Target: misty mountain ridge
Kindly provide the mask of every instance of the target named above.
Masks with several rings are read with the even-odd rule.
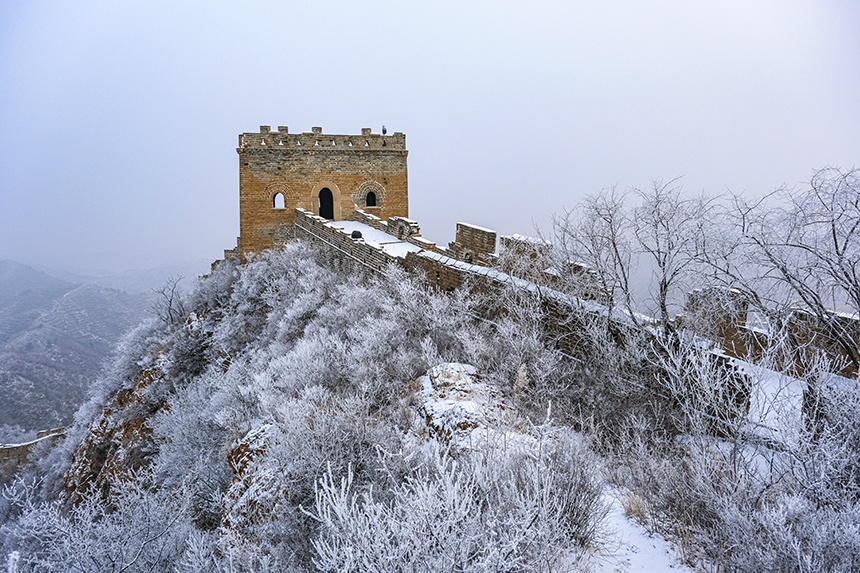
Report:
[[[68,282],[16,262],[1,260],[0,265],[0,386],[4,399],[0,405],[0,425],[17,426],[32,430],[49,428],[69,424],[75,411],[81,404],[89,386],[101,370],[103,362],[123,333],[148,317],[153,294],[132,294],[92,284]]]
[[[178,276],[183,277],[178,286],[181,290],[186,291],[193,288],[196,277],[206,274],[210,271],[211,261],[207,259],[198,260],[142,269],[133,269],[121,271],[114,271],[94,269],[63,269],[54,265],[38,264],[32,266],[50,276],[70,283],[88,283],[107,288],[119,290],[131,294],[150,294],[154,289],[158,289],[170,279]]]

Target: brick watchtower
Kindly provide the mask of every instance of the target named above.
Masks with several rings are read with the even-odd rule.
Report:
[[[397,132],[392,135],[373,134],[369,128],[363,128],[361,135],[325,135],[319,126],[300,134],[289,134],[286,126],[280,126],[276,132],[262,125],[259,133],[244,133],[239,136],[240,237],[234,255],[241,256],[273,247],[295,237],[295,208],[300,207],[331,220],[350,219],[354,210],[360,208],[383,219],[393,216],[408,217],[407,153],[404,134]]]

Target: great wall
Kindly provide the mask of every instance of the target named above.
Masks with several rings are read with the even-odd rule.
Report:
[[[261,126],[259,132],[239,135],[239,171],[240,235],[235,248],[224,251],[224,259],[242,262],[254,254],[299,238],[319,247],[322,263],[338,270],[384,273],[392,264],[422,276],[436,289],[449,292],[466,285],[492,292],[510,287],[534,297],[545,313],[544,327],[557,350],[575,359],[582,352],[581,317],[590,315],[607,317],[621,338],[630,326],[631,316],[606,304],[608,296],[588,280],[589,269],[575,265],[574,274],[584,278],[571,286],[540,264],[552,246],[545,242],[517,235],[498,237],[495,231],[467,223],[457,223],[455,240],[444,247],[421,236],[419,223],[409,218],[406,138],[403,133],[377,134],[364,127],[359,135],[325,135],[319,126],[300,134],[290,134],[287,127]],[[767,336],[747,324],[747,308],[735,292],[711,288],[691,292],[686,305],[687,314],[708,307],[712,329],[713,357],[728,368],[733,359],[756,361],[766,352]],[[790,328],[811,353],[824,352],[833,358],[837,374],[856,379],[857,369],[846,365],[846,351],[815,326],[815,318],[798,312]],[[0,460],[22,462],[39,440],[30,443],[0,447]],[[524,260],[521,274],[499,265],[500,250]],[[845,330],[860,342],[860,320],[839,316]],[[802,374],[803,356],[797,358],[797,372]],[[637,317],[641,321],[656,325],[650,317]],[[57,439],[61,433],[53,430],[50,439]],[[679,326],[686,317],[676,317]]]
[[[631,317],[606,305],[608,295],[588,281],[589,269],[578,265],[576,285],[567,284],[540,262],[549,259],[550,244],[519,235],[498,237],[495,231],[467,223],[457,223],[455,240],[444,247],[421,236],[419,222],[409,219],[406,135],[398,132],[390,136],[375,134],[363,127],[360,135],[325,135],[320,127],[293,136],[284,125],[273,132],[269,126],[260,126],[260,132],[239,135],[240,233],[236,248],[224,252],[227,259],[244,260],[249,254],[276,246],[297,237],[319,246],[326,263],[337,268],[355,266],[381,273],[391,264],[422,274],[434,287],[449,292],[467,283],[494,290],[511,284],[525,291],[537,291],[548,316],[546,325],[560,350],[575,356],[578,342],[576,321],[570,318],[583,311],[610,315],[622,333]],[[736,292],[713,287],[691,292],[684,310],[688,316],[707,306],[717,353],[729,358],[757,360],[767,351],[767,336],[747,323],[747,308]],[[847,351],[829,337],[812,316],[799,311],[791,317],[790,332],[810,353],[823,352],[832,357],[838,374],[854,378],[858,373]],[[842,329],[860,342],[860,322],[856,318],[834,314]],[[518,273],[498,264],[500,251],[522,258],[526,272]],[[796,372],[802,373],[804,358],[798,355]],[[679,325],[688,317],[682,315],[675,318]]]

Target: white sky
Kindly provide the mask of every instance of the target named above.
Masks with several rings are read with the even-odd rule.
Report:
[[[608,185],[647,186],[651,180],[679,177],[688,191],[764,193],[784,183],[801,185],[815,168],[827,165],[860,166],[860,3],[852,1],[709,1],[479,2],[245,1],[240,2],[3,0],[0,4],[0,258],[57,265],[73,271],[134,269],[202,258],[215,259],[234,244],[238,229],[237,134],[285,124],[295,133],[321,125],[325,133],[358,133],[363,126],[407,133],[411,216],[420,222],[424,236],[441,243],[451,240],[458,220],[513,233],[533,234],[533,221],[548,231],[551,214]]]

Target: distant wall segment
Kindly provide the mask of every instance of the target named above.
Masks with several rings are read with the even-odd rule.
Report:
[[[29,456],[39,444],[45,443],[53,445],[60,439],[65,436],[65,428],[57,428],[38,432],[36,440],[20,444],[0,444],[0,473],[11,470],[13,473],[23,466],[29,463]]]

